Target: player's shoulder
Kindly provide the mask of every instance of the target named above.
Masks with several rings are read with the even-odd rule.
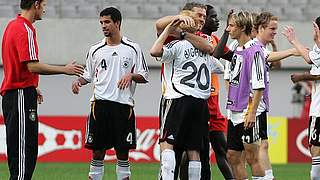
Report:
[[[172,41],[168,43],[164,46],[166,46],[166,48],[170,49],[171,48],[179,42],[182,42],[178,40],[172,40]]]
[[[122,44],[129,47],[135,51],[137,53],[142,50],[139,49],[141,49],[139,44],[137,43],[125,36],[122,36],[121,40],[121,44]]]
[[[89,51],[91,54],[101,48],[105,46],[106,45],[105,40],[104,38],[103,40],[101,40],[97,42],[90,46],[90,50]]]

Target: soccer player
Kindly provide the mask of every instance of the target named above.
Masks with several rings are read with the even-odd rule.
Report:
[[[190,161],[188,171],[189,175],[189,179],[200,179],[201,166],[199,154],[202,139],[207,133],[208,109],[206,101],[210,94],[210,73],[211,67],[217,67],[208,63],[214,62],[209,55],[197,49],[189,42],[183,39],[183,30],[181,34],[181,39],[164,45],[165,41],[169,34],[177,32],[177,27],[183,22],[178,18],[170,23],[163,31],[150,50],[150,54],[155,57],[162,57],[157,59],[164,64],[164,68],[171,72],[169,77],[166,77],[167,81],[167,88],[164,94],[166,101],[166,106],[164,118],[164,123],[161,127],[160,145],[162,150],[161,157],[161,171],[162,179],[174,180],[175,158],[175,153],[172,146],[187,150],[188,156]],[[195,21],[197,26],[198,21]]]
[[[94,88],[93,95],[91,99],[92,104],[90,117],[88,119],[85,148],[92,150],[93,155],[90,167],[89,179],[96,180],[101,180],[104,173],[104,159],[106,150],[113,148],[116,150],[117,162],[116,171],[118,180],[123,180],[130,179],[131,174],[129,160],[129,149],[134,149],[136,146],[135,117],[133,108],[134,104],[133,95],[135,91],[136,83],[146,83],[148,80],[148,68],[140,46],[121,34],[120,30],[122,18],[120,11],[113,7],[108,7],[100,12],[100,24],[105,37],[104,39],[91,47],[87,55],[86,66],[84,74],[72,83],[72,89],[73,93],[78,94],[81,86],[90,83],[94,83]]]
[[[259,142],[260,140],[258,128],[259,120],[266,117],[266,113],[268,110],[268,89],[266,68],[261,46],[254,44],[253,43],[250,37],[252,26],[252,18],[250,13],[241,11],[241,12],[231,15],[227,29],[231,38],[237,40],[239,44],[234,53],[231,63],[227,107],[230,112],[229,115],[227,145],[228,148],[227,155],[229,161],[236,179],[248,179],[245,168],[241,162],[241,156],[243,149],[246,154],[246,160],[251,168],[253,179],[263,179],[265,173],[259,161]],[[264,105],[262,109],[258,108],[259,104]]]
[[[21,179],[28,180],[32,179],[32,175],[35,167],[38,153],[38,131],[37,100],[39,104],[43,101],[43,97],[38,87],[39,78],[39,74],[49,75],[54,74],[81,75],[83,72],[83,66],[73,63],[68,64],[65,66],[56,66],[40,63],[38,53],[38,46],[36,38],[36,30],[32,24],[37,21],[42,19],[45,9],[47,0],[21,0],[20,6],[21,12],[14,20],[10,21],[5,30],[2,41],[2,57],[4,72],[4,77],[1,88],[0,94],[3,96],[2,101],[3,114],[6,127],[6,136],[8,163],[10,174],[10,179]]]
[[[310,106],[309,117],[308,140],[310,148],[310,152],[312,157],[312,164],[310,174],[311,180],[320,180],[320,163],[319,165],[320,159],[320,123],[319,125],[320,119],[320,95],[319,91],[320,85],[320,32],[319,28],[320,26],[320,17],[318,17],[314,23],[313,21],[313,26],[314,34],[313,39],[315,43],[312,50],[310,50],[300,43],[296,37],[295,32],[293,28],[289,26],[285,27],[283,33],[291,44],[300,52],[306,63],[311,64],[311,68],[310,73],[299,74],[295,74],[291,75],[291,80],[295,83],[301,81],[312,81],[311,105]]]

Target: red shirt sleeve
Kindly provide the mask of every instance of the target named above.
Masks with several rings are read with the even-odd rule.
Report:
[[[29,28],[26,27],[26,29],[22,29],[18,31],[16,37],[15,35],[15,40],[17,48],[19,58],[20,62],[24,62],[32,60],[38,60],[38,50],[35,33]]]

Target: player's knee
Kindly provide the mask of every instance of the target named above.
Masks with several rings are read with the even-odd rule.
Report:
[[[105,155],[105,151],[103,150],[94,150],[93,153],[93,159],[98,160],[103,160]]]
[[[236,154],[230,151],[228,151],[227,154],[227,158],[228,162],[233,163],[231,164],[235,164],[239,162],[240,162],[240,158],[237,157]]]
[[[246,153],[246,160],[248,163],[248,164],[252,165],[258,163],[258,155],[254,153]]]
[[[260,149],[267,150],[268,150],[269,146],[269,144],[267,140],[263,140],[260,146]]]

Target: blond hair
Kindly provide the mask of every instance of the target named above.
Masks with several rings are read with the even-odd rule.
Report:
[[[193,33],[197,31],[197,24],[198,26],[197,16],[195,12],[188,10],[182,10],[180,13],[180,15],[188,16],[190,17],[194,20],[195,24],[194,26],[188,25],[186,25],[186,24],[182,22],[180,25],[180,28],[185,31]]]
[[[235,13],[231,15],[231,18],[233,18],[237,27],[244,28],[246,29],[244,31],[246,35],[250,35],[251,33],[251,31],[253,27],[253,19],[251,13],[250,13],[246,11],[240,11],[239,13]]]

